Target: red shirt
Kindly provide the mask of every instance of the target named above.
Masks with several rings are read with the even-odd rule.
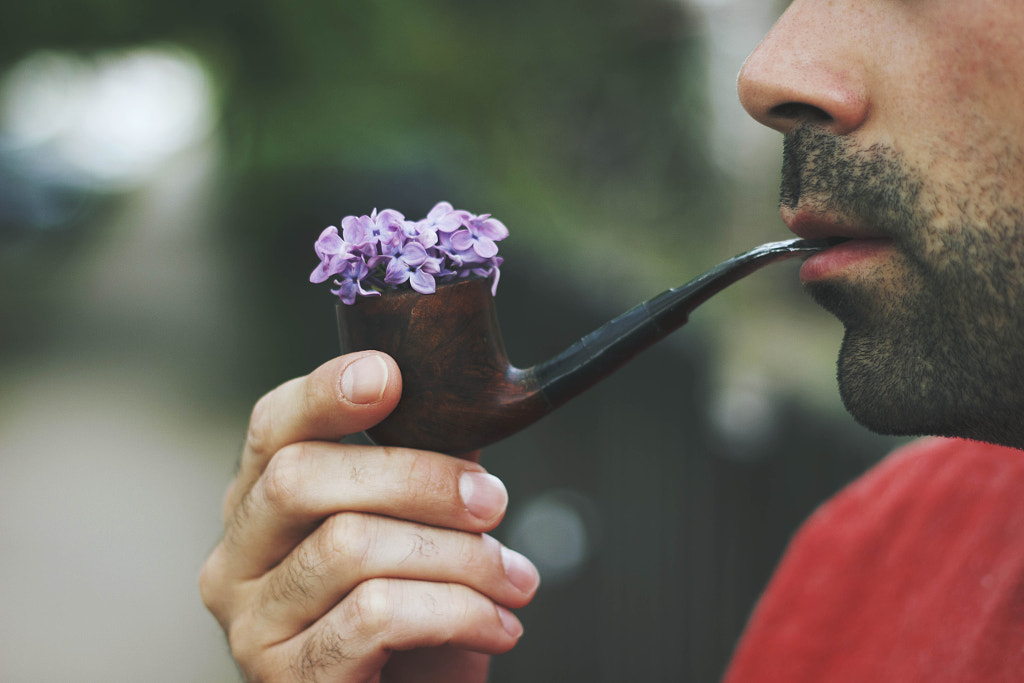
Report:
[[[1024,681],[1024,451],[961,440],[930,438],[898,450],[817,510],[796,534],[753,613],[724,679],[725,683],[1007,683]]]

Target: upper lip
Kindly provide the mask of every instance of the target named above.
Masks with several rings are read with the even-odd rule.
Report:
[[[791,211],[784,208],[782,212],[782,218],[791,231],[801,238],[808,239],[824,239],[833,238],[856,239],[884,239],[890,237],[878,231],[840,217],[807,210]]]

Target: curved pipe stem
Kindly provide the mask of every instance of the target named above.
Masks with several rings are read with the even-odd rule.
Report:
[[[797,256],[805,256],[829,246],[831,241],[794,239],[766,244],[727,260],[684,285],[667,291],[638,305],[579,340],[557,356],[535,366],[533,370],[542,392],[554,409],[606,377],[639,353],[685,324],[695,308],[718,292],[767,264]]]

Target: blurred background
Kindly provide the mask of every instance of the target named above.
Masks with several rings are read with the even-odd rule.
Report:
[[[349,0],[345,2],[38,0],[6,6],[0,44],[0,681],[238,681],[222,636],[197,596],[197,570],[219,536],[219,497],[233,470],[252,403],[270,388],[331,358],[338,348],[330,293],[308,283],[316,236],[343,216],[389,207],[419,218],[438,200],[499,217],[510,229],[497,305],[510,356],[521,367],[544,359],[636,302],[687,280],[731,255],[789,235],[775,212],[781,138],[746,119],[734,92],[738,67],[786,3],[757,0]],[[495,661],[492,681],[716,681],[789,535],[816,505],[896,445],[854,426],[837,399],[832,368],[842,329],[800,293],[794,262],[762,270],[703,306],[686,326],[601,385],[536,425],[485,452],[483,463],[506,482],[513,502],[498,536],[536,561],[545,579],[535,603],[520,612],[527,632],[517,649]]]

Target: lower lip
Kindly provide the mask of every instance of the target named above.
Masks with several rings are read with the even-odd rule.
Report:
[[[852,239],[835,245],[813,255],[804,262],[800,270],[800,282],[806,283],[833,278],[841,274],[849,274],[855,270],[876,265],[878,260],[891,252],[893,245],[891,239]]]

